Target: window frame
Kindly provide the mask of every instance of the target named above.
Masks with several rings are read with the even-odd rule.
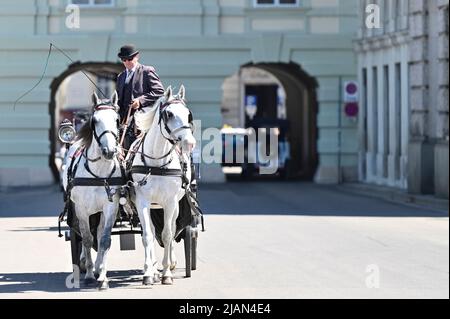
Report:
[[[280,0],[272,0],[275,2],[272,4],[260,4],[259,5],[258,0],[253,0],[253,6],[256,8],[290,8],[299,7],[300,5],[300,0],[294,0],[296,1],[295,4],[282,4],[281,5]]]
[[[70,4],[79,6],[85,8],[107,8],[114,7],[115,5],[115,0],[108,0],[111,2],[108,4],[95,4],[95,0],[88,0],[89,2],[88,4],[84,4],[74,3],[74,0],[69,0],[69,2]]]

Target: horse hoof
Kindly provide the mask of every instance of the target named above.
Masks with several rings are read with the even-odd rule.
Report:
[[[105,290],[109,289],[109,285],[108,281],[104,280],[104,281],[99,282],[98,289],[101,290]]]
[[[162,280],[162,284],[165,285],[172,285],[173,283],[173,278],[171,277],[163,277]]]
[[[144,276],[143,279],[143,285],[153,285],[154,283],[154,281],[152,277],[150,276]]]
[[[161,282],[161,279],[160,274],[154,274],[153,280],[156,284],[157,283]]]
[[[85,285],[90,286],[96,283],[96,279],[94,278],[88,278],[84,279],[84,281]]]

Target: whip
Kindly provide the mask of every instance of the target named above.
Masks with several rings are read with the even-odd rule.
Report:
[[[73,63],[75,63],[75,61],[66,53],[61,49],[56,46],[52,43],[50,43],[50,47],[49,48],[43,73],[38,81],[34,86],[19,97],[14,103],[14,104],[13,108],[15,112],[16,105],[21,99],[27,95],[37,87],[43,79],[47,70],[52,50],[53,47],[64,55],[67,59]],[[87,74],[82,70],[80,70],[97,89],[105,98],[108,98],[104,93]]]

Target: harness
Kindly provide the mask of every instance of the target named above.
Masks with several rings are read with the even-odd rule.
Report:
[[[61,223],[65,216],[69,212],[71,203],[71,192],[74,186],[83,186],[87,187],[92,186],[103,186],[105,190],[109,202],[113,202],[113,196],[117,193],[111,190],[111,186],[121,186],[121,187],[127,183],[126,173],[123,167],[119,164],[121,175],[120,177],[112,177],[115,173],[117,169],[117,165],[115,161],[113,168],[107,177],[100,177],[93,173],[89,166],[89,162],[96,162],[100,160],[101,156],[94,159],[90,159],[87,153],[88,149],[82,146],[75,151],[75,152],[69,167],[67,175],[68,181],[67,189],[64,195],[65,206],[58,219],[59,237],[62,237],[61,230]],[[110,130],[106,130],[99,135],[96,132],[94,119],[91,117],[90,122],[90,126],[93,132],[95,141],[100,145],[101,144],[100,139],[106,134],[112,134],[117,141],[117,134]],[[93,177],[75,177],[80,162],[83,157],[85,158],[84,166],[86,170]],[[109,109],[117,111],[115,107],[108,103],[102,103],[97,104],[94,109],[95,111]],[[121,194],[124,192],[121,188]]]
[[[78,162],[73,166],[75,159],[75,155],[72,161],[68,173],[68,191],[69,193],[74,186],[104,186],[110,203],[114,194],[111,191],[110,186],[121,186],[126,184],[126,176],[125,171],[121,165],[119,165],[121,170],[121,177],[112,177],[117,169],[117,165],[114,161],[114,166],[108,177],[100,177],[93,173],[89,166],[89,162],[96,162],[102,158],[98,157],[94,159],[89,159],[87,152],[87,148],[84,148],[84,154],[82,150],[81,151],[82,156],[79,156]],[[90,126],[93,132],[94,138],[99,145],[101,145],[101,138],[108,133],[113,135],[116,141],[118,140],[118,135],[114,132],[110,130],[105,130],[99,136],[96,131],[94,117],[92,116],[90,120]],[[82,157],[86,158],[84,165],[86,170],[92,177],[85,178],[75,177],[79,163]],[[117,112],[117,108],[111,105],[109,102],[101,102],[96,105],[94,109],[95,111],[106,110],[113,110]],[[119,125],[121,120],[117,119],[117,128]]]
[[[68,185],[69,185],[68,189],[72,190],[71,189],[76,186],[104,186],[108,197],[108,201],[113,202],[112,197],[115,193],[113,194],[110,189],[110,186],[121,186],[126,184],[127,180],[125,171],[123,167],[119,165],[121,172],[121,177],[112,177],[117,169],[117,165],[114,161],[114,166],[110,173],[108,177],[100,177],[93,173],[89,166],[89,161],[97,161],[98,159],[94,160],[90,160],[87,155],[87,149],[85,149],[84,155],[80,156],[72,172],[69,168],[68,175]],[[77,169],[82,157],[85,157],[86,161],[85,160],[84,166],[87,172],[94,177],[75,177]],[[73,159],[72,164],[74,163],[75,159]]]
[[[173,99],[173,100],[165,102],[166,103],[160,105],[159,110],[159,119],[158,124],[160,127],[160,129],[162,136],[172,144],[176,143],[172,140],[175,139],[174,134],[180,131],[185,129],[189,129],[193,130],[193,116],[191,111],[189,109],[189,116],[188,118],[189,126],[184,125],[172,131],[169,127],[168,128],[167,122],[171,115],[171,113],[166,110],[167,107],[172,104],[176,102],[181,104],[187,108],[188,109],[186,104],[185,104],[184,100],[180,99]],[[169,138],[166,137],[162,131],[161,122],[164,124],[164,127],[168,134],[169,132]]]
[[[141,181],[137,182],[137,186],[143,186],[147,184],[147,179],[151,176],[157,176],[180,177],[182,180],[182,185],[183,189],[187,189],[189,184],[189,180],[186,175],[187,171],[187,164],[183,161],[181,156],[179,156],[182,169],[170,169],[166,168],[173,160],[172,154],[175,149],[176,151],[177,142],[174,136],[175,133],[185,129],[192,129],[192,123],[193,119],[191,111],[188,118],[189,126],[184,125],[172,131],[168,126],[167,122],[171,115],[166,111],[166,107],[176,102],[177,102],[187,107],[184,101],[180,99],[174,99],[163,104],[161,103],[159,107],[159,119],[158,124],[163,137],[172,144],[171,149],[165,154],[159,157],[153,157],[146,154],[144,148],[146,136],[147,138],[147,133],[145,134],[136,148],[137,149],[141,148],[141,152],[134,151],[133,154],[140,153],[141,160],[144,165],[140,165],[132,166],[130,170],[130,174],[144,174],[145,176]],[[156,166],[150,166],[146,164],[146,158],[153,160],[161,160],[166,158],[171,156],[168,162],[158,167]],[[169,138],[163,133],[162,124],[163,124],[166,131],[169,135]]]
[[[125,170],[124,166],[119,164],[121,175],[120,177],[112,177],[118,168],[115,161],[114,166],[108,177],[100,177],[93,173],[89,166],[89,162],[95,162],[101,159],[101,157],[90,159],[87,154],[87,148],[81,147],[75,152],[68,170],[68,186],[64,197],[65,203],[65,207],[58,220],[59,233],[58,237],[62,237],[61,230],[61,223],[68,212],[71,204],[71,190],[76,186],[104,186],[109,202],[113,201],[113,196],[117,193],[111,191],[111,186],[120,186],[120,192],[122,196],[126,193],[126,189],[135,186],[143,186],[147,184],[147,179],[151,176],[157,176],[180,177],[182,180],[182,185],[193,216],[197,216],[201,218],[202,228],[204,232],[204,224],[203,213],[200,208],[196,196],[189,187],[189,180],[187,177],[187,164],[177,151],[182,169],[170,169],[166,167],[173,161],[172,152],[176,149],[178,142],[173,135],[183,129],[189,129],[193,130],[193,117],[191,111],[189,115],[189,126],[184,125],[172,131],[168,126],[167,122],[171,115],[166,112],[165,108],[176,101],[186,106],[183,100],[176,99],[165,103],[159,106],[160,117],[158,123],[162,136],[172,144],[171,149],[167,153],[160,157],[152,157],[146,154],[144,148],[144,142],[147,134],[145,134],[134,150],[130,150],[131,155],[126,164],[132,163],[135,155],[140,152],[141,159],[144,165],[133,166]],[[87,172],[94,177],[75,177],[77,169],[82,157],[86,159],[84,166]],[[91,127],[94,133],[94,137],[98,144],[100,144],[100,140],[105,134],[110,133],[117,139],[117,134],[109,130],[104,131],[99,137],[95,129],[93,118],[91,116]],[[158,167],[146,165],[146,158],[156,160],[167,158],[171,156],[168,162]],[[128,181],[127,175],[131,177],[132,173],[145,175],[143,179],[138,182]],[[95,109],[97,110],[114,108],[109,104],[98,104]],[[169,136],[164,135],[161,124],[163,124],[165,129]],[[141,147],[141,152],[136,151]]]
[[[167,122],[170,116],[165,108],[176,101],[187,107],[184,101],[180,99],[175,99],[159,105],[159,119],[158,124],[163,137],[172,144],[171,149],[165,154],[159,157],[153,157],[146,154],[145,155],[144,144],[147,132],[143,137],[134,150],[130,150],[133,154],[130,158],[131,163],[136,154],[140,153],[141,159],[141,160],[144,165],[135,165],[130,168],[130,174],[141,174],[145,175],[141,181],[134,183],[137,186],[143,186],[147,184],[147,179],[151,176],[156,176],[179,177],[182,179],[182,187],[185,191],[185,195],[189,204],[193,216],[197,216],[201,218],[202,227],[202,231],[204,231],[204,222],[203,213],[199,206],[196,196],[189,187],[190,183],[187,177],[187,164],[184,160],[181,154],[177,152],[182,168],[180,169],[170,169],[166,167],[173,161],[172,155],[174,150],[176,151],[178,140],[175,140],[174,134],[182,130],[187,129],[193,130],[193,117],[191,111],[190,111],[188,120],[189,126],[184,125],[172,131],[168,126]],[[153,160],[160,160],[168,157],[171,156],[168,162],[158,167],[156,166],[150,166],[146,164],[146,158]],[[163,133],[162,124],[169,135],[169,138]],[[194,167],[192,164],[191,169],[192,175],[194,175]],[[141,148],[140,152],[137,151],[140,147]],[[191,175],[191,181],[193,178]]]

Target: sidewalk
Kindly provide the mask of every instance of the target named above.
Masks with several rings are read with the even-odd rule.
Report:
[[[446,211],[448,214],[449,208],[449,201],[445,199],[441,199],[431,195],[421,195],[408,193],[404,190],[389,187],[370,184],[358,183],[346,183],[336,186],[336,189],[344,192],[382,199],[387,201],[394,202],[436,210],[441,211]]]
[[[64,205],[63,200],[63,194],[59,186],[55,184],[55,185],[40,187],[15,187],[0,191],[0,217],[48,217],[52,216],[56,218],[62,210]]]
[[[323,216],[410,217],[448,217],[448,200],[437,200],[431,197],[408,199],[410,195],[397,191],[387,188],[374,187],[370,185],[358,184],[330,185],[320,185],[304,182],[289,182],[268,181],[264,182],[231,182],[223,184],[199,184],[199,198],[201,207],[206,214],[235,215],[290,215]],[[57,184],[49,187],[11,189],[6,192],[0,192],[0,217],[57,217],[63,209],[63,195]],[[377,192],[375,188],[383,189]]]

